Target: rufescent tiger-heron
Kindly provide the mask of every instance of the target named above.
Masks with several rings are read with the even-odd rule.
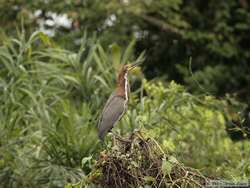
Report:
[[[140,62],[137,63],[124,65],[123,65],[121,69],[118,74],[117,81],[117,86],[113,93],[111,95],[106,103],[102,112],[101,117],[98,124],[98,135],[101,141],[103,141],[108,132],[112,131],[111,130],[114,126],[123,116],[127,109],[127,104],[128,104],[130,88],[128,78],[128,72],[140,64]]]

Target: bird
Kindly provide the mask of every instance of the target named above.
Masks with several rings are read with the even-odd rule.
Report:
[[[101,141],[104,141],[105,136],[110,132],[115,125],[123,116],[127,110],[127,107],[129,99],[130,87],[128,77],[128,72],[139,65],[141,63],[139,62],[132,64],[123,64],[118,74],[117,80],[117,84],[115,89],[110,96],[105,104],[99,120],[98,127],[98,136]]]

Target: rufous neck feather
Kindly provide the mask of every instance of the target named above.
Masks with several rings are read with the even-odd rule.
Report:
[[[117,87],[116,89],[117,95],[125,98],[127,97],[127,92],[128,88],[125,87],[127,87],[126,85],[127,79],[126,81],[127,77],[127,73],[126,72],[124,73],[120,73],[118,76],[117,83]]]

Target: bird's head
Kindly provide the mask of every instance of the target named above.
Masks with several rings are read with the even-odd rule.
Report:
[[[124,79],[124,76],[126,76],[128,72],[129,72],[139,65],[141,64],[141,62],[137,62],[137,63],[122,65],[122,66],[119,72],[118,77],[118,82],[119,82]]]

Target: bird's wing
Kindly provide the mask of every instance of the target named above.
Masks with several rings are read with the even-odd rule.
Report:
[[[114,91],[110,96],[105,104],[104,109],[103,107],[103,111],[105,110],[110,103],[115,96],[116,98],[116,92]],[[102,113],[103,113],[104,112],[102,112]]]
[[[115,90],[110,96],[105,104],[102,112],[99,119],[98,124],[98,129],[99,129],[102,119],[104,111],[105,111],[105,108],[106,110],[112,100],[116,95],[115,94]]]
[[[98,126],[99,136],[99,137],[102,141],[106,135],[113,127],[117,121],[119,121],[126,109],[125,103],[125,99],[121,97],[113,95],[113,97],[111,94],[111,97],[107,102],[103,110],[101,119]]]

